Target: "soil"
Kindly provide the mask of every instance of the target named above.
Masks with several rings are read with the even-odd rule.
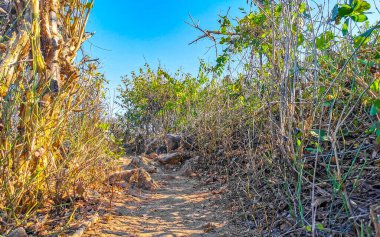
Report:
[[[171,236],[176,237],[189,236],[193,237],[200,236],[245,236],[244,231],[230,222],[231,213],[224,205],[220,204],[221,197],[219,192],[215,192],[215,188],[210,184],[205,184],[200,177],[196,175],[188,176],[181,176],[181,169],[172,167],[169,169],[159,166],[158,162],[153,162],[157,167],[157,173],[152,174],[152,178],[158,183],[158,188],[154,190],[150,190],[134,189],[127,185],[120,185],[125,188],[120,190],[115,195],[112,201],[112,207],[101,217],[100,221],[87,230],[84,236],[135,236],[148,237]]]

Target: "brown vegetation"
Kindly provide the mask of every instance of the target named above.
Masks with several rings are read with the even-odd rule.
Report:
[[[84,55],[82,59],[78,54],[83,42],[92,35],[85,32],[86,25],[93,1],[63,1],[55,0],[9,1],[0,1],[1,34],[0,51],[0,106],[1,110],[0,121],[0,217],[1,223],[0,232],[4,232],[12,227],[23,223],[37,211],[47,207],[52,208],[68,202],[72,203],[86,193],[89,187],[96,189],[97,184],[103,182],[113,160],[112,143],[104,117],[103,90],[105,79],[97,71],[97,63]]]
[[[243,17],[232,19],[228,14],[219,18],[220,30],[206,30],[192,19],[190,24],[202,34],[192,44],[206,38],[213,42],[218,56],[214,66],[201,62],[198,76],[177,73],[173,76],[161,68],[154,70],[147,65],[137,73],[133,72],[124,78],[120,90],[119,103],[124,112],[109,126],[104,101],[104,76],[97,71],[98,62],[81,53],[82,43],[92,36],[84,30],[94,1],[29,0],[2,0],[0,4],[0,111],[0,232],[9,233],[11,229],[23,232],[18,226],[23,225],[35,234],[41,234],[39,217],[65,213],[66,223],[70,222],[75,214],[77,201],[82,203],[81,215],[98,204],[88,200],[90,190],[99,190],[108,195],[111,207],[116,186],[125,185],[125,194],[136,187],[156,191],[160,186],[151,178],[160,173],[156,165],[160,163],[168,170],[176,172],[179,164],[185,163],[178,183],[174,175],[158,176],[171,182],[173,190],[158,190],[173,199],[173,192],[178,192],[182,200],[197,198],[182,187],[191,188],[187,182],[199,183],[189,177],[201,176],[205,184],[219,184],[219,188],[211,190],[212,194],[223,196],[232,215],[228,218],[254,236],[374,236],[380,234],[379,220],[380,212],[380,71],[380,22],[368,22],[369,9],[380,15],[378,6],[371,6],[366,0],[353,0],[346,4],[337,3],[331,11],[325,10],[331,6],[303,0],[252,1],[248,11],[242,10]],[[114,159],[120,155],[114,135],[123,140],[127,153],[144,154],[131,160],[124,171],[115,173]],[[213,233],[219,228],[211,222],[191,230],[192,234]],[[60,234],[68,225],[62,223],[54,231]],[[166,199],[159,198],[153,205],[169,204]],[[127,220],[140,223],[135,215]],[[187,215],[186,206],[181,204],[181,210]],[[189,231],[187,227],[174,230],[179,231]]]

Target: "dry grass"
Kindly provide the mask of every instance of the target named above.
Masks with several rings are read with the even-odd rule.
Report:
[[[96,189],[103,181],[117,154],[113,152],[114,143],[108,131],[107,119],[105,116],[106,108],[102,102],[103,98],[105,78],[97,72],[97,62],[91,60],[83,54],[83,59],[78,61],[81,56],[76,54],[86,39],[91,36],[84,31],[93,1],[42,1],[38,0],[22,1],[1,1],[0,6],[3,10],[0,14],[1,21],[0,30],[1,34],[0,67],[0,106],[1,110],[0,121],[0,218],[5,225],[1,224],[0,233],[24,222],[38,210],[45,207],[56,208],[68,200],[72,202],[85,196],[88,189]]]
[[[158,103],[160,112],[150,111],[150,120],[137,120],[150,129],[150,121],[155,121],[156,133],[176,132],[186,134],[194,139],[197,152],[203,156],[203,169],[216,171],[215,175],[228,175],[231,191],[230,200],[240,207],[235,213],[242,217],[247,227],[255,229],[257,235],[270,236],[304,235],[319,236],[335,235],[356,236],[375,236],[378,222],[371,213],[378,212],[380,188],[376,183],[379,178],[379,142],[376,133],[380,118],[373,104],[378,102],[379,90],[376,86],[380,80],[378,53],[380,48],[378,22],[371,25],[351,20],[346,33],[342,37],[342,25],[332,21],[332,2],[294,1],[252,1],[255,10],[235,22],[227,16],[221,18],[221,30],[204,30],[193,21],[193,26],[203,34],[196,41],[207,38],[215,42],[221,55],[217,60],[217,65],[210,70],[202,64],[199,76],[193,79],[183,76],[176,79],[158,72],[154,75],[150,72],[130,79],[146,82],[143,88],[148,88],[158,80],[167,93],[163,96],[159,93],[147,99],[149,107],[149,99]],[[171,93],[171,88],[182,88],[179,84],[185,87],[180,91],[189,96],[183,98],[179,92]],[[376,6],[372,5],[373,14],[380,14]],[[141,88],[135,84],[137,95]],[[133,99],[136,95],[123,94]],[[186,93],[195,89],[196,93]],[[140,129],[140,133],[149,134]]]

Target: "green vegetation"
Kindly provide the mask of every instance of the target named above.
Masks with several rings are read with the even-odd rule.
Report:
[[[153,69],[148,65],[125,76],[119,89],[119,104],[123,109],[116,119],[109,117],[104,97],[106,80],[98,71],[98,62],[85,55],[77,55],[83,44],[91,35],[84,30],[94,1],[21,0],[7,2],[7,11],[0,14],[0,185],[0,222],[8,224],[0,227],[1,233],[15,226],[27,223],[43,210],[59,212],[69,207],[73,216],[76,209],[75,203],[91,191],[101,190],[113,194],[113,189],[108,189],[108,178],[116,166],[114,161],[121,155],[118,140],[122,140],[127,151],[144,152],[144,148],[128,149],[134,146],[145,146],[144,141],[171,133],[191,139],[191,155],[201,157],[199,167],[212,176],[225,178],[229,188],[227,195],[236,216],[235,221],[251,228],[255,236],[373,236],[380,234],[379,212],[380,180],[379,147],[380,143],[380,22],[369,22],[369,14],[380,16],[380,11],[365,0],[352,0],[330,7],[311,1],[299,0],[285,1],[253,0],[251,10],[240,9],[244,17],[220,16],[218,30],[205,30],[193,22],[193,27],[203,34],[192,43],[206,38],[214,43],[217,54],[216,62],[210,65],[200,61],[198,76],[179,72],[172,74],[161,68]],[[67,223],[72,219],[66,215]]]
[[[203,34],[193,42],[206,38],[216,43],[216,49],[219,53],[215,65],[206,65],[202,62],[197,77],[178,72],[173,76],[159,68],[155,71],[147,66],[125,78],[120,91],[121,103],[126,112],[120,116],[121,121],[128,121],[124,139],[128,143],[138,134],[147,138],[168,133],[181,133],[194,138],[196,151],[204,157],[203,168],[215,171],[217,176],[230,175],[231,200],[241,200],[238,213],[244,213],[243,218],[261,236],[301,232],[315,234],[336,234],[364,236],[374,235],[377,222],[369,213],[374,210],[379,191],[375,184],[380,177],[377,149],[380,140],[379,121],[380,97],[378,85],[380,79],[379,62],[379,21],[372,24],[367,20],[371,5],[364,0],[354,0],[347,4],[337,4],[328,14],[323,6],[300,0],[281,3],[270,1],[253,1],[255,10],[247,12],[241,9],[245,16],[237,20],[224,15],[219,20],[220,30],[204,30],[194,23],[194,27]]]

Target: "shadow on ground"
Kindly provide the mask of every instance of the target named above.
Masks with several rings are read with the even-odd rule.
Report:
[[[165,237],[170,236],[177,237],[188,236],[192,237],[201,236],[239,236],[236,232],[232,230],[228,224],[228,215],[224,209],[215,205],[212,200],[214,196],[206,187],[202,186],[199,180],[195,178],[182,177],[174,173],[171,174],[160,170],[157,174],[153,175],[154,179],[159,182],[160,186],[156,191],[141,191],[135,190],[125,191],[121,191],[114,200],[112,209],[102,220],[86,232],[85,236],[118,236]]]

